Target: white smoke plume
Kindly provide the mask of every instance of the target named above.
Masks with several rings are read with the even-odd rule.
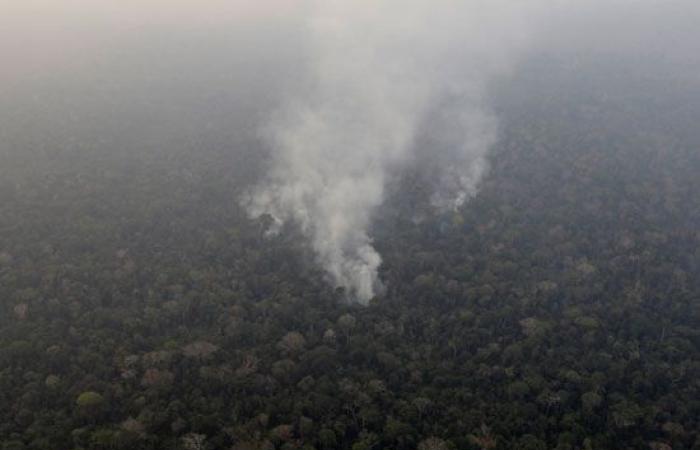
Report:
[[[368,233],[372,217],[384,199],[386,185],[404,164],[423,160],[438,165],[439,176],[432,202],[439,209],[456,209],[476,193],[480,180],[487,169],[486,154],[496,139],[497,121],[484,106],[485,89],[490,80],[506,72],[526,43],[534,11],[532,1],[526,6],[503,0],[321,0],[310,5],[306,25],[308,34],[310,71],[307,90],[286,104],[264,129],[273,153],[269,174],[245,201],[252,216],[271,215],[277,223],[295,221],[309,238],[320,263],[337,286],[344,287],[350,298],[366,305],[382,287],[377,272],[382,261]]]

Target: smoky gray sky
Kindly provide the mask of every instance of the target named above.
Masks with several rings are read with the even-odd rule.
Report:
[[[90,1],[86,0],[36,0],[18,1],[4,0],[1,5],[0,34],[5,69],[1,75],[6,79],[35,78],[41,71],[62,72],[77,69],[87,70],[103,58],[129,56],[119,52],[132,51],[135,45],[148,47],[153,35],[166,34],[179,41],[187,36],[195,38],[197,34],[218,33],[225,31],[234,44],[250,43],[256,45],[264,41],[265,36],[282,26],[287,28],[299,12],[292,2],[283,0],[258,2],[235,0],[231,1],[213,0],[200,2],[180,0],[169,1],[161,0]],[[234,45],[231,50],[244,51],[245,45]],[[254,44],[251,38],[251,34],[257,34]]]
[[[131,76],[139,83],[139,72],[166,79],[176,76],[172,71],[191,73],[196,70],[224,69],[226,61],[236,61],[235,72],[257,72],[265,64],[277,63],[276,73],[293,69],[292,63],[299,64],[299,41],[303,39],[303,22],[320,2],[291,0],[121,0],[90,1],[86,0],[3,0],[0,4],[0,53],[2,60],[0,79],[2,92],[37,87],[50,81],[59,82],[72,77],[101,76],[108,79],[128,81]],[[527,31],[537,40],[532,49],[548,48],[571,54],[578,52],[615,53],[640,57],[669,53],[679,65],[686,60],[697,61],[698,23],[700,16],[700,4],[691,0],[665,0],[561,1],[526,0],[515,2],[501,2],[501,7],[485,9],[491,17],[482,14],[481,20],[512,20],[514,15],[522,14],[524,4],[541,10]],[[358,1],[352,11],[381,11],[384,16],[377,18],[389,23],[400,19],[401,3]],[[469,24],[471,15],[478,15],[483,2],[471,1],[462,2],[476,6],[462,9],[467,16],[451,18]],[[192,58],[197,58],[198,67],[191,67]],[[284,76],[282,72],[276,81],[282,83]],[[285,55],[293,54],[293,60],[285,59]]]
[[[5,110],[25,104],[36,94],[70,95],[75,103],[82,94],[92,98],[93,107],[109,104],[110,96],[159,96],[154,86],[171,86],[171,103],[181,101],[187,106],[209,95],[249,96],[247,101],[274,101],[273,94],[293,83],[305,65],[305,21],[322,2],[285,0],[174,0],[101,0],[1,0],[0,5],[0,93]],[[548,49],[569,57],[582,53],[604,55],[616,54],[647,62],[650,67],[666,64],[665,70],[682,70],[698,61],[700,6],[691,0],[525,1],[500,3],[499,7],[482,8],[479,1],[453,2],[476,5],[472,8],[460,8],[466,16],[450,18],[468,27],[473,15],[485,20],[524,20],[532,22],[520,30],[533,40],[528,47],[529,51]],[[401,4],[389,1],[380,2],[355,1],[352,14],[382,12],[375,20],[393,22],[401,19]],[[489,50],[489,42],[499,36],[484,36],[484,48]],[[139,98],[131,98],[136,109],[140,107]],[[179,100],[182,90],[193,94]],[[663,63],[655,60],[662,55],[666,57]],[[524,10],[537,8],[536,14]],[[105,103],[97,101],[101,94]],[[435,24],[437,34],[442,28]]]

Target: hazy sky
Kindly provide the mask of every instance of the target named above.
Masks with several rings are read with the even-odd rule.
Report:
[[[267,39],[266,35],[274,34],[280,27],[290,28],[298,15],[303,14],[303,2],[287,0],[250,1],[246,0],[119,0],[92,1],[86,0],[1,0],[0,5],[0,53],[3,59],[3,69],[0,73],[2,82],[17,82],[27,78],[36,79],[43,76],[50,77],[52,72],[64,73],[73,70],[88,71],[105,60],[125,57],[135,50],[132,46],[149,46],[149,40],[155,35],[170,35],[176,45],[186,38],[198,39],[198,35],[210,33],[215,35],[225,31],[229,37],[232,52],[242,51],[244,42],[248,42],[251,48]]]
[[[38,79],[77,70],[88,71],[106,60],[114,60],[127,57],[135,45],[148,47],[153,35],[169,36],[174,46],[181,45],[183,39],[207,39],[201,34],[211,34],[213,39],[225,31],[231,54],[262,46],[274,40],[275,36],[299,33],[301,19],[310,15],[316,2],[309,0],[98,0],[0,0],[0,54],[2,58],[0,81],[5,90],[19,82]],[[700,2],[689,0],[570,0],[524,0],[488,10],[506,18],[512,9],[522,9],[522,5],[541,6],[545,11],[535,30],[542,39],[539,45],[569,46],[570,50],[585,48],[602,51],[629,50],[647,51],[651,49],[676,53],[676,58],[697,58],[697,24],[700,19]],[[359,1],[367,11],[383,9],[379,5],[392,3]],[[390,12],[382,19],[390,22],[399,16]]]

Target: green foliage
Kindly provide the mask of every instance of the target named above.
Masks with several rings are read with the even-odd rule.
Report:
[[[87,391],[80,394],[76,401],[77,406],[81,408],[90,409],[99,408],[103,405],[105,401],[102,395],[96,392],[91,391]]]
[[[700,156],[697,137],[656,114],[656,104],[609,107],[590,117],[578,105],[562,105],[549,83],[537,100],[536,114],[516,103],[503,106],[510,113],[481,192],[461,210],[441,216],[431,210],[427,175],[410,175],[390,193],[374,224],[375,245],[381,250],[386,291],[367,307],[354,306],[328,283],[299,232],[292,225],[277,236],[266,236],[266,220],[252,221],[237,202],[254,177],[253,163],[225,151],[163,158],[125,157],[107,168],[88,157],[10,184],[0,179],[0,436],[1,449],[182,449],[187,448],[272,450],[276,448],[359,449],[666,449],[700,448],[700,233]],[[687,123],[696,129],[696,114]]]

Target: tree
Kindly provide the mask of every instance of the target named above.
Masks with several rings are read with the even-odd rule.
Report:
[[[434,437],[430,437],[422,441],[418,445],[417,450],[449,450],[450,448],[447,443],[443,440],[439,438]]]
[[[106,406],[106,401],[102,395],[93,391],[87,391],[80,394],[76,400],[76,404],[81,414],[85,417],[94,418],[103,413]]]
[[[219,347],[211,343],[204,341],[198,341],[187,345],[183,347],[182,351],[185,356],[193,358],[206,359],[212,355],[219,350]]]
[[[325,449],[329,450],[337,448],[337,440],[335,432],[331,429],[327,428],[322,428],[318,435],[318,439],[322,449]]]
[[[306,345],[306,341],[304,337],[301,333],[294,331],[288,333],[280,340],[278,344],[278,348],[287,354],[291,355],[295,355],[302,351]]]
[[[203,434],[193,433],[189,433],[181,438],[182,443],[186,450],[205,450],[206,446],[206,442],[207,436]]]

